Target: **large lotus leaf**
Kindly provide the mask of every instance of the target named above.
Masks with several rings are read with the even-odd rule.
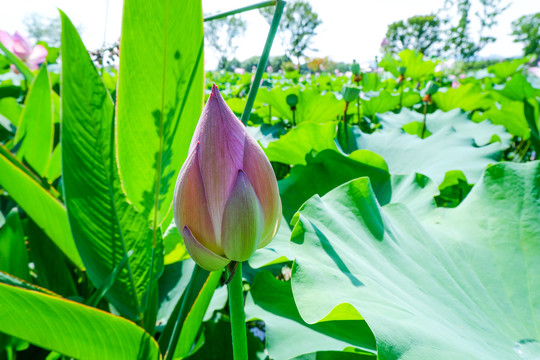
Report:
[[[322,196],[337,186],[358,177],[369,176],[379,200],[386,204],[389,200],[390,175],[385,161],[378,155],[370,151],[362,150],[356,150],[347,156],[333,150],[325,150],[313,156],[307,155],[307,164],[293,167],[289,176],[278,182],[283,206],[283,213],[288,222],[303,203],[315,194]]]
[[[334,139],[337,129],[336,122],[329,122],[321,124],[310,122],[305,122],[280,138],[279,141],[271,142],[265,150],[265,152],[270,161],[274,161],[292,165],[301,164],[306,164],[306,155],[312,151],[319,152],[326,149],[337,149]]]
[[[399,105],[400,101],[400,95],[391,95],[387,90],[382,90],[378,96],[372,97],[368,100],[361,99],[361,103],[363,114],[370,117],[377,113],[381,113],[389,111],[396,109]]]
[[[498,161],[507,145],[497,142],[482,146],[475,143],[475,138],[474,134],[462,133],[449,125],[441,128],[425,139],[421,139],[415,135],[410,135],[398,129],[394,129],[389,131],[370,134],[360,134],[357,138],[358,148],[372,151],[382,156],[387,163],[391,174],[407,174],[420,173],[429,177],[438,184],[442,182],[445,172],[452,170],[462,170],[471,184],[476,182],[487,165]]]
[[[488,67],[487,70],[488,72],[493,74],[497,77],[501,79],[506,79],[517,71],[520,66],[528,62],[531,58],[525,57],[524,58],[512,60],[513,61],[504,61],[493,65]]]
[[[454,109],[447,112],[438,110],[433,113],[426,116],[426,130],[430,133],[435,133],[448,126],[452,128],[458,133],[471,136],[474,140],[475,145],[480,146],[484,146],[490,143],[494,137],[507,147],[510,143],[511,137],[505,130],[503,126],[494,125],[487,121],[476,123],[468,119],[467,114],[459,109]],[[377,115],[381,124],[384,129],[401,128],[414,122],[422,124],[423,120],[423,114],[404,108],[397,114],[390,112]]]
[[[326,150],[311,158],[306,166],[298,165],[293,168],[289,177],[278,182],[285,216],[282,220],[277,234],[270,244],[264,248],[257,250],[249,260],[250,267],[256,268],[294,259],[289,246],[291,234],[289,223],[291,217],[306,200],[315,194],[322,196],[332,189],[346,182],[359,177],[369,177],[379,203],[385,204],[389,202],[404,202],[416,216],[422,216],[436,207],[434,198],[439,192],[437,186],[428,178],[421,174],[401,175],[389,176],[384,160],[377,155],[368,151],[355,151],[347,157],[334,151]]]
[[[415,79],[419,79],[426,76],[434,74],[434,72],[437,62],[431,61],[424,61],[422,54],[410,49],[405,49],[398,54],[399,60],[394,58],[390,55],[386,55],[381,61],[379,65],[385,69],[385,70],[391,72],[397,78],[400,74],[397,67],[405,67],[406,69],[405,76]]]
[[[478,116],[479,119],[488,119],[493,123],[503,125],[510,134],[527,139],[530,137],[530,131],[524,112],[524,105],[523,101],[513,101],[505,101],[499,106],[491,108]]]
[[[338,100],[334,94],[330,92],[322,94],[316,89],[305,88],[301,89],[297,87],[289,88],[285,90],[277,87],[271,90],[264,88],[260,89],[257,96],[257,101],[272,106],[272,115],[281,117],[290,121],[293,121],[293,113],[286,99],[288,95],[293,94],[298,97],[298,102],[296,106],[294,117],[295,123],[299,124],[306,121],[317,122],[335,121],[338,115],[342,115],[343,111],[344,103]]]
[[[369,354],[375,353],[375,340],[372,333],[366,323],[354,308],[346,305],[340,307],[339,311],[335,311],[332,319],[328,318],[322,321],[311,324],[306,323],[300,315],[292,295],[291,282],[278,281],[269,271],[264,271],[257,274],[252,284],[246,303],[246,319],[260,319],[265,322],[266,346],[268,352],[272,359],[281,360],[289,359],[295,356],[322,350],[342,350],[347,347],[354,346]],[[346,320],[336,319],[345,316]]]
[[[288,220],[283,217],[282,218],[277,232],[272,242],[263,248],[257,250],[248,260],[250,267],[257,268],[283,262],[292,261],[293,257],[290,248],[290,244],[291,230],[289,226]]]
[[[409,49],[404,49],[406,50],[401,51],[398,55],[401,60],[401,66],[404,66],[406,69],[405,76],[410,77],[414,79],[419,79],[429,75],[433,75],[436,66],[438,62],[429,60],[424,61],[423,54]]]
[[[518,101],[522,101],[526,98],[535,98],[535,93],[533,88],[524,75],[517,73],[508,81],[506,83],[504,88],[499,92],[510,99]]]
[[[374,333],[378,347],[378,357],[382,359],[463,359],[473,360],[496,359],[538,359],[534,340],[540,337],[536,324],[540,319],[540,267],[540,161],[524,164],[499,164],[488,168],[481,180],[462,203],[455,209],[438,208],[422,219],[417,218],[402,204],[379,205],[366,178],[354,180],[332,191],[323,197],[313,197],[300,210],[291,245],[296,258],[292,279],[292,290],[300,314],[306,323],[315,323],[326,317],[335,307],[350,304],[359,311]]]
[[[489,94],[483,93],[479,85],[475,82],[471,82],[454,89],[448,89],[446,92],[440,91],[433,95],[433,100],[439,109],[444,111],[448,111],[456,108],[460,108],[466,111],[470,111],[478,109],[488,109],[494,104]]]

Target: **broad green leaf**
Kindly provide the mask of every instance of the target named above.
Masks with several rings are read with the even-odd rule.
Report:
[[[164,264],[167,265],[185,260],[190,257],[184,244],[184,242],[173,220],[165,232],[163,236],[164,250]]]
[[[17,132],[15,138],[15,143],[22,142],[17,152],[17,157],[24,160],[40,175],[44,175],[49,163],[53,144],[53,113],[50,84],[47,69],[44,65],[34,80],[27,97],[25,103],[18,125]]]
[[[35,276],[34,282],[41,287],[46,288],[64,297],[72,298],[79,295],[76,282],[72,274],[73,270],[66,259],[59,250],[36,224],[29,219],[26,223],[25,229],[25,233],[27,237],[27,245],[29,254],[29,260],[32,265],[32,272]]]
[[[329,122],[321,124],[306,122],[298,126],[278,140],[269,144],[265,151],[270,161],[274,161],[292,165],[301,164],[306,164],[306,155],[312,151],[319,152],[326,149],[337,149],[334,140],[337,129],[336,122]]]
[[[295,124],[300,124],[304,122],[314,122],[319,123],[331,121],[335,121],[337,117],[343,115],[344,101],[339,101],[333,93],[328,92],[323,95],[315,89],[293,87],[288,89],[276,88],[269,90],[265,88],[261,88],[257,95],[257,101],[272,106],[272,115],[284,118],[292,122],[293,120],[293,112],[291,108],[287,103],[286,99],[288,95],[293,94],[298,97],[298,102],[295,108],[294,120]]]
[[[79,359],[141,359],[155,360],[159,358],[159,350],[156,342],[148,333],[129,321],[93,308],[60,298],[3,284],[0,284],[0,297],[2,305],[0,309],[0,331],[27,341],[43,348],[53,350],[71,357]]]
[[[114,114],[114,105],[77,32],[65,14],[61,13],[62,27],[62,176],[69,219],[74,238],[91,280],[99,289],[130,251],[134,252],[118,275],[114,284],[105,296],[122,315],[134,320],[141,320],[148,304],[152,269],[162,261],[157,251],[153,260],[153,247],[159,250],[160,235],[153,238],[145,216],[137,212],[126,199],[119,183],[115,159],[113,118]]]
[[[25,243],[24,231],[18,211],[15,207],[9,213],[6,219],[6,223],[0,228],[0,270],[15,276],[23,280],[28,281],[30,277],[28,255]]]
[[[524,105],[523,101],[506,101],[501,106],[493,107],[479,115],[478,118],[482,120],[485,119],[489,119],[494,124],[503,125],[510,134],[527,139],[530,137],[530,130],[524,114]]]
[[[204,324],[204,330],[197,345],[193,350],[195,352],[187,359],[194,360],[225,359],[233,359],[232,339],[230,322],[220,318],[216,321],[210,321]],[[255,337],[251,331],[247,331],[247,335],[248,359],[267,359],[264,355],[264,346],[259,339]],[[180,357],[175,357],[174,360],[180,360]]]
[[[184,358],[190,353],[202,323],[204,317],[220,279],[222,271],[209,272],[199,267],[191,260],[186,261],[168,266],[164,273],[164,278],[160,279],[160,286],[165,289],[160,289],[160,305],[159,314],[160,322],[167,321],[166,325],[163,330],[159,340],[160,347],[165,354],[171,339],[174,327],[180,317],[181,330],[175,352],[175,358]],[[178,273],[182,274],[182,278],[178,281]],[[184,302],[183,314],[180,314]]]
[[[506,79],[514,74],[523,64],[527,63],[531,59],[528,57],[523,57],[523,58],[510,61],[504,61],[493,65],[488,67],[487,70],[488,72],[493,74],[497,77],[501,79]]]
[[[476,83],[467,83],[469,84],[462,85],[454,89],[450,88],[445,92],[440,91],[432,96],[433,100],[437,107],[445,112],[459,107],[465,111],[470,111],[479,109],[486,110],[493,105],[493,101],[489,95],[490,94],[483,93],[481,87]]]
[[[201,2],[196,0],[182,1],[164,1],[126,0],[124,6],[122,30],[119,81],[117,93],[117,118],[116,129],[118,160],[121,179],[128,198],[156,229],[171,209],[174,187],[177,175],[186,157],[191,138],[202,110],[204,82],[203,35]]]
[[[257,250],[248,260],[250,268],[258,268],[274,264],[292,261],[293,257],[289,246],[291,234],[291,230],[289,226],[287,218],[282,217],[278,230],[273,240],[265,247]]]
[[[438,61],[434,61],[428,60],[424,61],[423,54],[413,50],[407,49],[401,51],[398,55],[401,60],[400,66],[402,66],[406,68],[405,76],[416,80],[433,74]]]
[[[486,165],[498,162],[504,150],[508,147],[508,143],[493,142],[482,146],[475,144],[475,133],[470,134],[468,130],[475,127],[483,129],[483,124],[472,124],[460,128],[460,121],[458,116],[456,120],[457,128],[452,127],[453,121],[449,121],[424,139],[403,132],[398,129],[370,134],[362,134],[357,137],[358,148],[369,150],[383,157],[388,165],[391,174],[411,174],[418,173],[426,175],[438,184],[442,181],[446,172],[452,170],[462,170],[472,184],[479,178]],[[501,130],[496,127],[489,126],[495,134]],[[486,138],[479,137],[482,142]]]
[[[17,67],[17,69],[21,72],[28,82],[32,82],[34,77],[32,73],[26,64],[14,54],[11,52],[0,42],[0,49],[8,60]]]
[[[394,58],[388,53],[381,61],[379,65],[385,69],[385,70],[390,72],[397,78],[400,74],[397,67],[406,67],[405,77],[409,77],[415,80],[417,80],[430,75],[434,75],[434,72],[437,62],[429,60],[425,61],[423,59],[423,54],[413,50],[405,49],[398,54],[399,60]]]
[[[536,290],[540,284],[540,162],[524,164],[501,163],[488,168],[483,177],[460,206],[452,209],[439,208],[418,219],[402,204],[379,205],[366,178],[354,180],[330,192],[322,198],[316,197],[309,200],[300,211],[292,237],[292,248],[296,258],[292,278],[292,290],[300,314],[305,322],[314,323],[325,317],[336,306],[346,303],[354,306],[368,323],[377,340],[378,357],[382,359],[524,359],[515,350],[540,336],[536,324],[540,318],[540,299]]]
[[[495,141],[497,141],[506,146],[510,144],[511,137],[502,126],[494,125],[489,121],[484,121],[477,123],[469,120],[466,113],[459,109],[454,109],[447,112],[439,110],[426,116],[426,129],[430,134],[438,132],[445,127],[449,126],[458,133],[472,137],[476,146],[484,146]],[[377,115],[383,129],[404,128],[409,124],[418,123],[422,125],[423,119],[423,115],[415,111],[403,108],[398,114],[389,112]]]
[[[533,87],[529,83],[525,77],[525,76],[520,73],[516,73],[509,81],[507,81],[504,87],[500,92],[503,95],[507,97],[512,100],[518,101],[522,101],[527,98],[535,98],[535,93]]]
[[[383,203],[387,203],[390,198],[390,177],[386,163],[379,155],[365,150],[357,150],[347,156],[333,150],[324,150],[314,156],[307,156],[307,164],[294,166],[289,176],[278,182],[281,196],[284,216],[289,222],[300,206],[313,195],[317,194],[321,196],[335,187],[353,179],[367,175],[371,180],[379,199]]]
[[[0,114],[9,120],[14,126],[18,126],[18,124],[22,108],[18,103],[16,99],[12,97],[8,97],[0,99]]]
[[[400,100],[399,95],[391,95],[387,90],[382,90],[378,96],[372,97],[367,100],[361,99],[362,113],[363,111],[364,116],[372,117],[377,113],[381,113],[389,111],[394,110],[399,106]]]
[[[314,353],[306,354],[298,356],[290,360],[371,360],[375,358],[372,354],[368,355],[364,353],[358,353],[354,351],[354,348],[347,348],[340,352],[336,351],[322,351]]]
[[[82,263],[71,233],[65,207],[57,198],[39,184],[36,178],[32,177],[26,172],[22,170],[22,164],[17,164],[17,159],[11,157],[4,152],[0,152],[0,184],[19,205],[37,224],[75,265],[82,269]]]
[[[44,293],[52,296],[56,296],[60,297],[61,296],[49,290],[27,282],[19,278],[7,273],[0,271],[0,283],[10,285],[24,289],[31,290]]]
[[[49,166],[45,175],[45,176],[51,183],[57,179],[61,174],[61,144],[58,144],[53,151],[50,161]]]
[[[252,284],[246,303],[246,319],[260,319],[265,322],[266,336],[266,347],[271,359],[289,359],[295,356],[321,350],[342,350],[347,347],[354,346],[366,352],[376,353],[375,339],[367,324],[352,306],[342,307],[335,311],[343,311],[348,320],[328,320],[312,323],[305,322],[300,315],[292,295],[291,282],[278,281],[269,271],[264,271],[257,274]]]
[[[193,345],[198,334],[204,317],[206,313],[221,276],[220,270],[215,272],[211,272],[193,303],[182,327],[182,331],[180,335],[179,342],[175,352],[175,358],[179,357],[182,358],[186,357],[191,351]]]

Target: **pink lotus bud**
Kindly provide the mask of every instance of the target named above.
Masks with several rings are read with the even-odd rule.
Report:
[[[173,205],[175,222],[182,235],[187,249],[194,261],[207,270],[212,271],[221,269],[231,261],[246,261],[256,249],[266,246],[276,234],[281,216],[281,205],[276,178],[270,163],[261,148],[226,104],[215,84],[203,111],[191,142],[189,154],[179,174],[176,184]]]
[[[32,48],[27,38],[21,35],[17,32],[12,36],[4,31],[0,31],[0,42],[11,52],[22,60],[32,70],[36,70],[41,63],[45,62],[48,51],[41,45],[37,45]]]

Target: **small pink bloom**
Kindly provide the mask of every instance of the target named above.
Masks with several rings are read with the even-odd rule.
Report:
[[[243,68],[235,68],[234,71],[234,73],[242,75],[245,74],[246,70]]]
[[[385,47],[389,45],[389,43],[386,37],[381,41],[381,42],[380,46],[383,47]]]
[[[175,189],[173,205],[175,223],[183,237],[186,248],[194,261],[207,270],[212,271],[221,269],[231,261],[246,261],[256,249],[266,246],[276,234],[281,216],[281,205],[277,183],[272,167],[262,149],[226,104],[215,84],[203,111],[191,142],[189,154],[179,174]]]
[[[266,70],[268,73],[272,73],[273,71],[273,67],[269,65]]]
[[[460,84],[457,80],[453,80],[452,83],[451,87],[454,89],[459,87],[460,85]]]
[[[32,70],[36,70],[41,63],[45,62],[46,57],[48,54],[47,50],[41,45],[37,45],[32,48],[28,39],[21,35],[17,32],[12,36],[6,32],[0,30],[0,42],[11,52],[18,57]],[[13,65],[11,69],[14,69]]]

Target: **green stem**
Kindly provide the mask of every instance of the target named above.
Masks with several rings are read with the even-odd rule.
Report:
[[[231,281],[228,285],[229,301],[233,347],[233,354],[234,360],[248,360],[247,345],[247,340],[245,319],[244,304],[242,281],[242,264],[238,262],[238,265]]]
[[[421,139],[425,139],[424,138],[426,127],[427,109],[427,102],[425,102],[424,105],[423,119],[423,123],[421,135]]]
[[[253,82],[250,89],[244,110],[242,114],[241,120],[244,125],[246,125],[250,115],[262,77],[263,73],[265,70],[270,52],[277,30],[285,4],[285,1],[281,0],[277,0],[276,7],[272,22],[265,45],[264,49],[257,67]]]
[[[248,11],[265,7],[272,6],[276,4],[276,0],[272,0],[274,1],[268,1],[255,4],[244,7],[226,12],[204,18],[204,21],[210,21],[219,19],[238,14],[244,12]]]
[[[403,93],[403,79],[400,83],[400,99],[399,106],[400,110],[402,109],[402,105]]]

